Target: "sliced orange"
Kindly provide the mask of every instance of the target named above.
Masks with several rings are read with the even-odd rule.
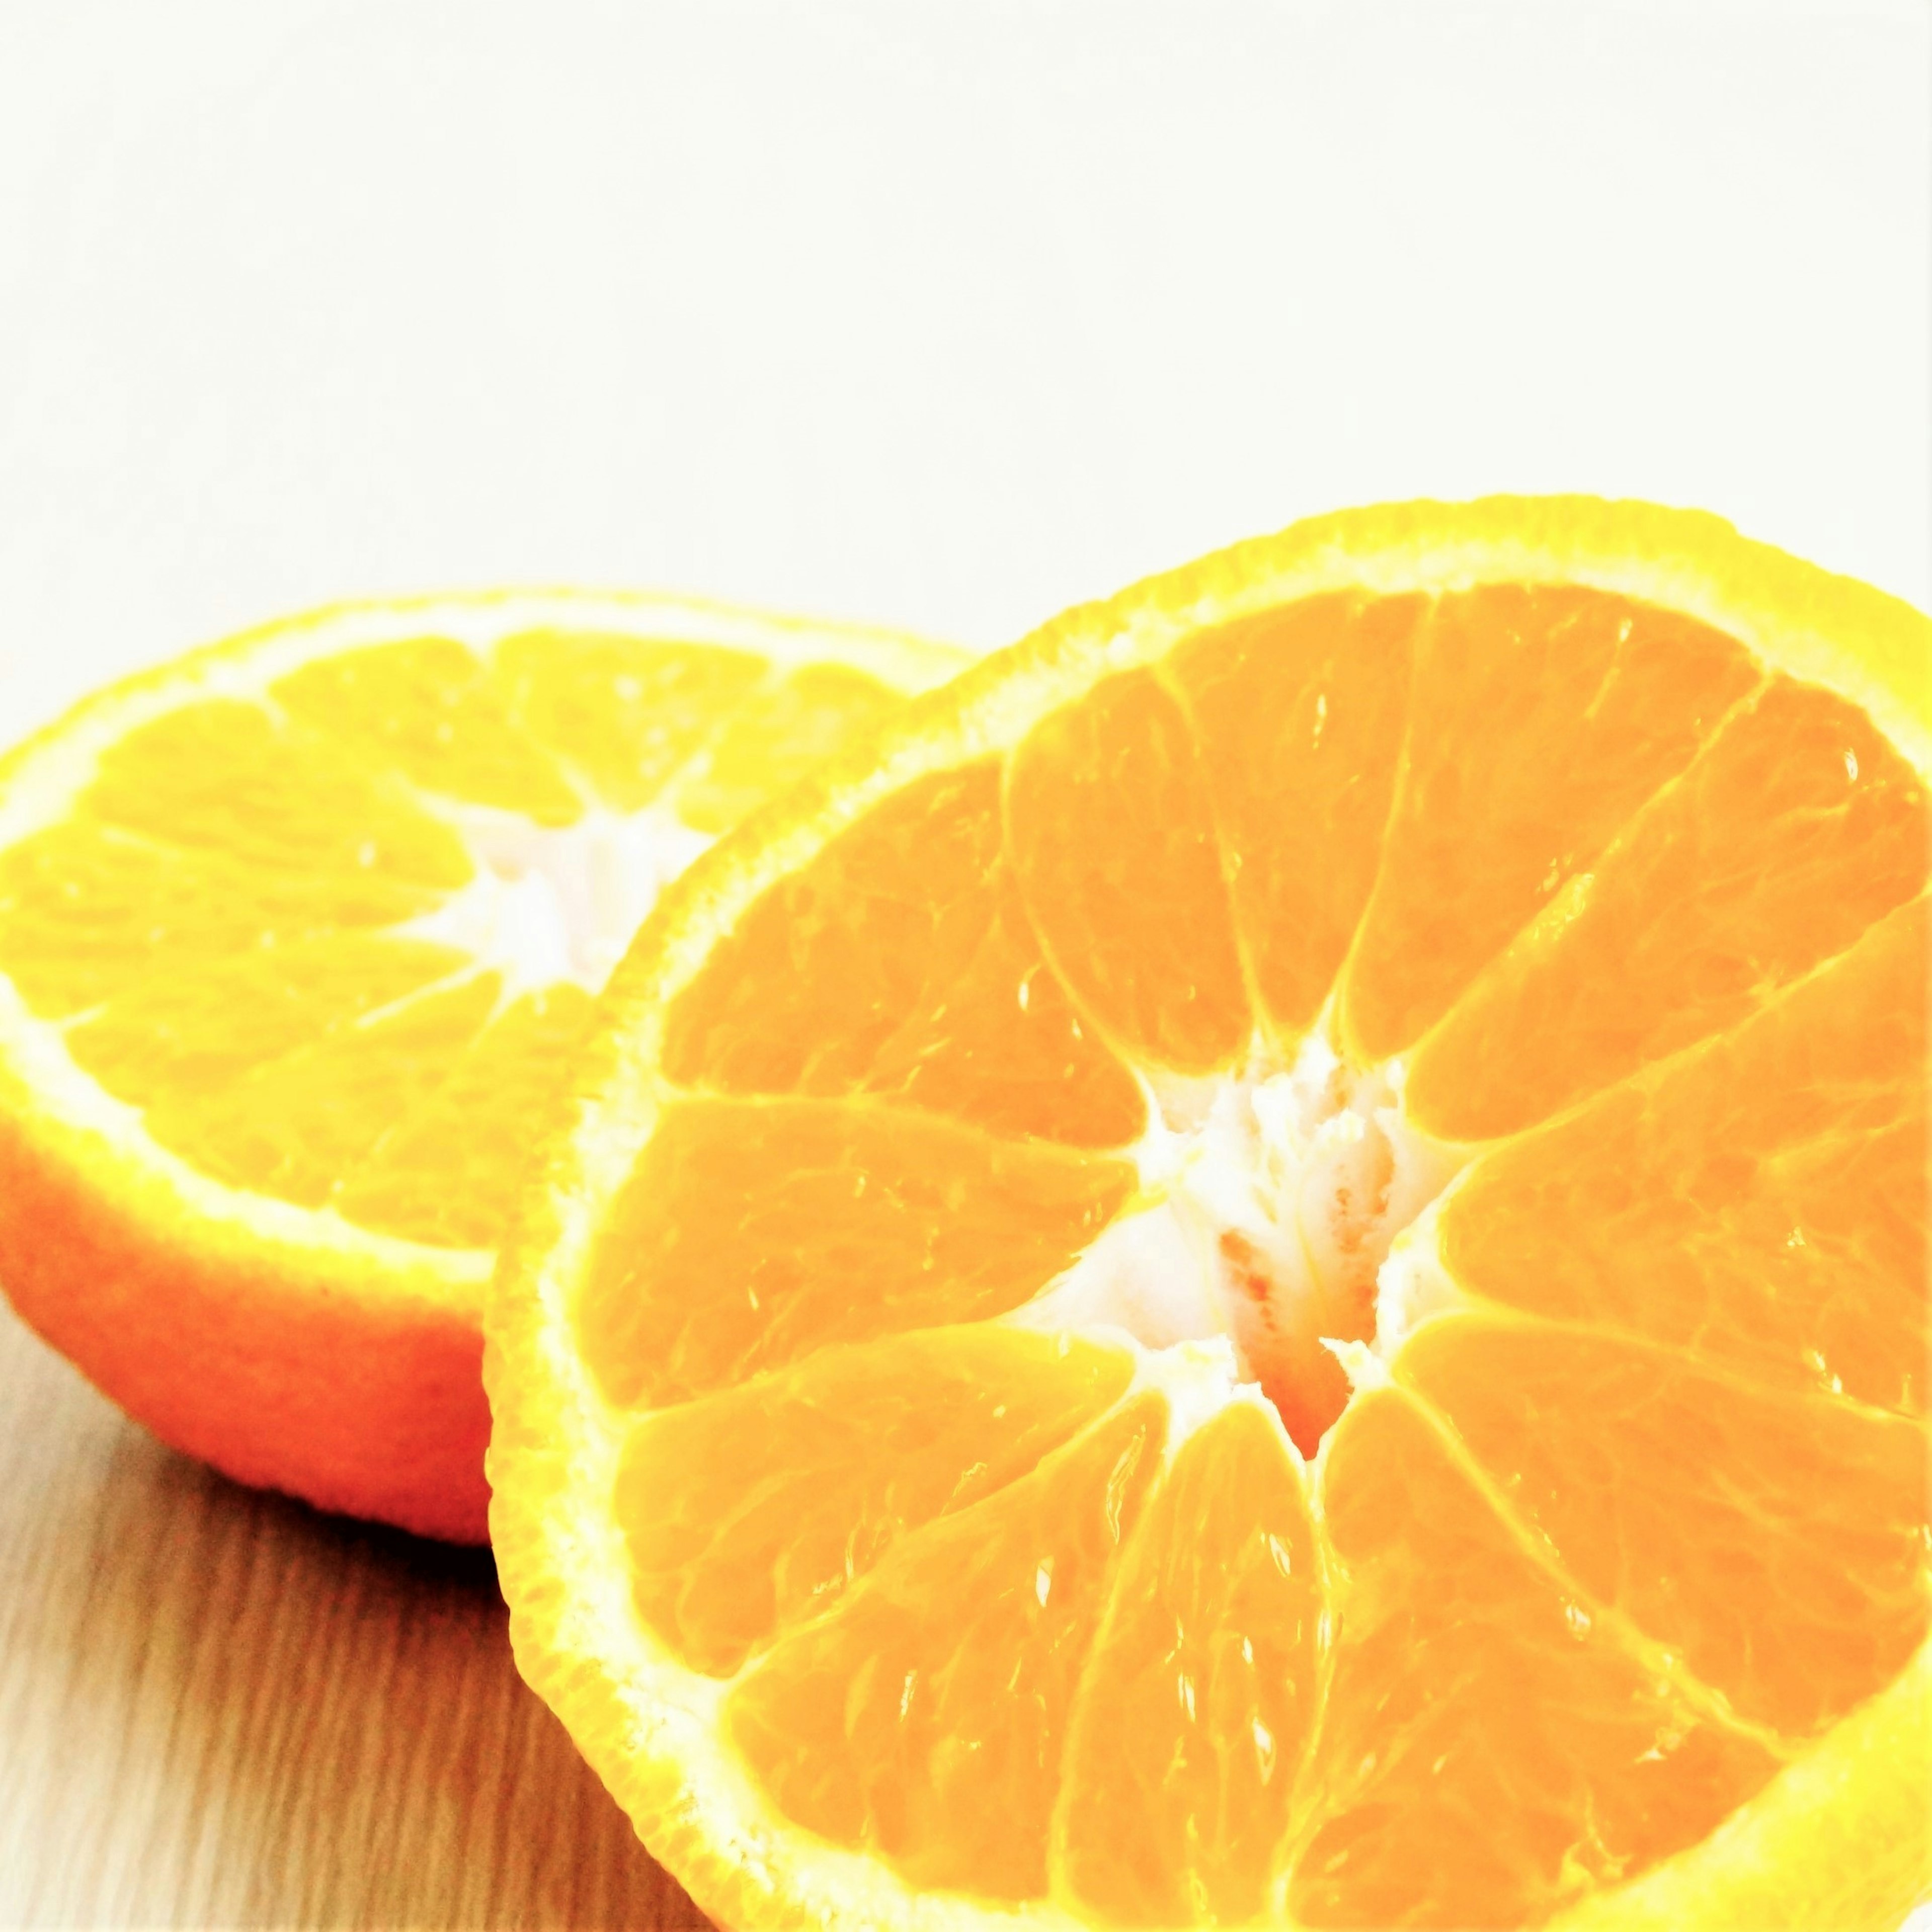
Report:
[[[488,1319],[494,1536],[519,1658],[664,1863],[724,1923],[760,1926],[1895,1926],[1932,1877],[1926,1365],[1927,796],[1932,626],[1905,607],[1681,513],[1568,498],[1373,509],[1307,523],[1078,610],[929,699],[686,875],[620,968],[577,1078],[574,1108],[507,1246]]]
[[[482,1298],[525,1150],[604,976],[664,881],[764,796],[964,661],[960,653],[896,634],[789,620],[672,598],[542,593],[343,606],[220,644],[105,692],[0,762],[0,1281],[25,1318],[160,1436],[240,1478],[434,1535],[480,1540],[487,1534]]]

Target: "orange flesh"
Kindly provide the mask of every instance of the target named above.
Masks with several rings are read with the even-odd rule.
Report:
[[[1481,1297],[1559,1320],[1656,1340],[1772,1388],[1842,1395],[1878,1408],[1923,1416],[1932,1333],[1923,1273],[1927,1128],[1928,902],[1922,898],[1873,927],[1843,956],[1711,1046],[1658,1075],[1613,1090],[1567,1120],[1500,1148],[1478,1165],[1445,1208],[1440,1228],[1445,1260],[1456,1279]]]
[[[1423,1124],[1452,1138],[1487,1138],[1530,1125],[1643,1066],[1743,1020],[1772,992],[1852,945],[1872,922],[1924,889],[1929,820],[1924,784],[1859,712],[1834,695],[1780,678],[1716,736],[1707,754],[1631,825],[1557,926],[1526,935],[1415,1057],[1408,1100]]]
[[[968,1507],[1017,1478],[1114,1405],[1130,1380],[1131,1360],[1123,1351],[990,1326],[933,1331],[814,1354],[790,1370],[654,1414],[627,1443],[616,1496],[635,1574],[638,1610],[656,1632],[694,1669],[728,1676],[782,1629],[823,1610],[908,1530]]]
[[[1457,1316],[1420,1332],[1402,1358],[1402,1378],[1442,1412],[1520,1517],[1550,1539],[1564,1568],[1594,1602],[1614,1608],[1683,1658],[1690,1672],[1746,1720],[1795,1737],[1822,1729],[1895,1676],[1925,1636],[1928,1611],[1922,1586],[1928,1487],[1924,1432],[1910,1422],[1817,1396],[1763,1391],[1652,1346],[1604,1335]],[[1774,1599],[1779,1614],[1767,1621],[1760,1607]]]
[[[1264,1905],[1296,1780],[1319,1710],[1318,1626],[1325,1598],[1301,1474],[1259,1406],[1233,1404],[1186,1441],[1124,1557],[1106,1628],[1095,1646],[1066,1750],[1061,1829],[1064,1884],[1082,1906],[1122,1922],[1172,1925],[1205,1916],[1225,1923],[1255,1917]]]
[[[1338,596],[1314,598],[1198,634],[1176,646],[1166,669],[1191,712],[1229,873],[1235,926],[1262,1008],[1277,1029],[1292,1037],[1313,1024],[1356,929],[1380,865],[1386,821],[1406,730],[1415,634],[1426,608],[1420,597],[1354,599]]]
[[[1102,680],[1088,698],[1042,721],[1015,754],[1008,783],[1007,836],[1015,871],[1040,935],[1070,991],[1128,1052],[1148,1062],[1196,1073],[1233,1061],[1245,1046],[1252,1026],[1202,760],[1180,707],[1150,674],[1141,670]]]
[[[1340,1569],[1333,1678],[1308,1784],[1288,1897],[1296,1916],[1308,1924],[1468,1926],[1532,1923],[1569,1895],[1622,1876],[1702,1837],[1776,1769],[1777,1760],[1755,1740],[1711,1720],[1618,1638],[1591,1602],[1522,1549],[1496,1504],[1457,1465],[1448,1446],[1400,1394],[1381,1391],[1360,1400],[1339,1427],[1322,1486],[1328,1533]]]
[[[1568,879],[1591,865],[1644,801],[1688,764],[1725,714],[1758,680],[1750,658],[1733,640],[1678,616],[1588,590],[1498,585],[1440,598],[1424,628],[1402,784],[1372,898],[1357,938],[1344,992],[1346,1024],[1361,1058],[1376,1060],[1412,1045],[1448,1010],[1473,978]]]
[[[611,1401],[644,1406],[730,1387],[759,1369],[793,1363],[826,1344],[972,1320],[1012,1309],[1073,1258],[1116,1212],[1132,1185],[1125,1163],[996,1140],[938,1119],[862,1104],[805,1101],[758,1103],[687,1100],[668,1109],[641,1164],[613,1204],[578,1315],[587,1352]]]
[[[73,1057],[111,1095],[142,1110],[152,1138],[216,1180],[435,1247],[495,1247],[562,1063],[584,1029],[590,1001],[574,980],[510,985],[460,948],[411,932],[480,875],[460,818],[555,834],[592,812],[664,812],[689,834],[715,832],[820,754],[868,728],[901,699],[874,679],[832,664],[782,670],[758,655],[717,646],[544,630],[506,638],[485,656],[446,638],[404,640],[322,657],[277,680],[261,698],[195,699],[134,728],[107,748],[67,819],[0,852],[0,965],[38,1016],[64,1022]]]
[[[640,1412],[618,1489],[644,1622],[697,1669],[734,1672],[727,1722],[746,1766],[782,1815],[922,1885],[1062,1904],[1103,1923],[1207,1922],[1288,1911],[1310,1925],[1517,1925],[1698,1841],[1822,1727],[1891,1679],[1926,1634],[1925,814],[1923,786],[1861,714],[1824,691],[1764,676],[1741,645],[1687,619],[1599,592],[1498,584],[1434,599],[1323,598],[1184,639],[1157,670],[1109,676],[996,759],[914,782],[863,816],[752,908],[671,1006],[662,1065],[675,1094],[602,1234],[577,1323],[606,1396]],[[1148,1193],[1126,1158],[1169,1076],[1285,1062],[1324,1010],[1348,1065],[1417,1042],[1404,1105],[1424,1125],[1478,1143],[1440,1217],[1442,1254],[1471,1300],[1396,1352],[1390,1388],[1354,1396],[1319,1335],[1373,1335],[1362,1300],[1280,1311],[1310,1346],[1246,1399],[1160,1453],[1161,1396],[1129,1394],[1104,1415],[1078,1362],[1037,1385],[1066,1442],[1041,1459],[970,1391],[985,1348],[1036,1346],[1001,1323]],[[864,1375],[877,1387],[813,1408],[810,1377]],[[1312,1478],[1280,1424],[1324,1456]]]
[[[782,1808],[803,1824],[838,1840],[877,1847],[916,1882],[1016,1899],[1045,1889],[1050,1820],[1059,1784],[1059,1749],[1082,1666],[1106,1604],[1113,1560],[1138,1514],[1162,1444],[1161,1404],[1137,1397],[1070,1447],[977,1506],[905,1540],[824,1619],[783,1639],[734,1692],[726,1708],[731,1732]],[[950,1617],[931,1614],[940,1593],[953,1605]]]
[[[1090,1036],[1046,961],[1002,856],[998,766],[988,762],[910,784],[754,907],[718,949],[716,964],[682,995],[668,1017],[664,1067],[676,1082],[734,1094],[886,1094],[1008,1134],[1033,1133],[1082,1146],[1115,1147],[1135,1138],[1144,1119],[1141,1095],[1126,1070]]]

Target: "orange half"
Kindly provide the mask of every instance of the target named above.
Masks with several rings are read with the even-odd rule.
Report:
[[[508,1246],[488,1316],[494,1533],[519,1659],[671,1870],[727,1924],[854,1926],[1895,1926],[1932,1874],[1926,1358],[1928,624],[1908,608],[1683,513],[1564,498],[1370,509],[1307,523],[1077,610],[908,712],[680,881],[620,968],[576,1077],[572,1113]]]
[[[238,1478],[434,1535],[478,1541],[486,1535],[481,1300],[526,1151],[602,980],[665,879],[763,799],[964,659],[914,639],[664,598],[508,593],[339,607],[206,650],[103,692],[0,761],[0,1282],[24,1318],[157,1434]]]

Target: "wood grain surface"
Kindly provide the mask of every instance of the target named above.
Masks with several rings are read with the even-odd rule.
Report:
[[[166,1449],[115,1409],[0,1305],[0,1925],[26,1927],[690,1928],[707,1923],[647,1854],[556,1720],[517,1678],[490,1558],[321,1516],[290,1500],[245,1490]]]

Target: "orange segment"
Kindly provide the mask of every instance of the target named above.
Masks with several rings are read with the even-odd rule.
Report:
[[[1586,871],[1641,804],[1694,757],[1726,712],[1752,688],[1760,674],[1736,641],[1682,615],[1590,588],[1500,584],[1442,598],[1424,633],[1412,694],[1413,722],[1383,866],[1345,977],[1345,1027],[1358,1055],[1374,1060],[1406,1048],[1441,1017],[1486,963],[1576,873]]]
[[[1087,1035],[1043,957],[1001,858],[998,766],[988,762],[914,784],[830,842],[812,864],[758,901],[668,1011],[664,1063],[673,1080],[738,1094],[891,1093],[1001,1132],[1030,1132],[1086,1147],[1120,1146],[1137,1138],[1145,1119],[1139,1090],[1119,1061]]]
[[[826,1620],[784,1639],[728,1700],[725,1721],[747,1765],[785,1815],[833,1842],[879,1853],[913,1882],[1010,1900],[1040,1895],[1046,1888],[1048,1833],[1068,1712],[1104,1604],[1109,1568],[1123,1537],[1131,1530],[1161,1448],[1164,1405],[1146,1396],[984,1503],[902,1539]]]
[[[1055,966],[1080,1000],[1129,1050],[1183,1072],[1204,1072],[1239,1057],[1252,1026],[1208,790],[1188,723],[1174,699],[1148,672],[1102,680],[1088,696],[1038,723],[1012,754],[1006,804],[1012,860],[1029,910]]]
[[[1624,1880],[1708,1833],[1778,1768],[1762,1746],[1708,1720],[1652,1666],[1630,1654],[1582,1601],[1522,1550],[1406,1398],[1385,1390],[1360,1396],[1334,1432],[1322,1487],[1329,1535],[1341,1568],[1332,1682],[1306,1804],[1314,1827],[1296,1851],[1288,1902],[1296,1922],[1316,1926],[1459,1928],[1534,1924],[1586,1889]]]
[[[333,1199],[337,1212],[356,1225],[408,1239],[457,1248],[495,1248],[502,1240],[538,1129],[550,1112],[559,1066],[566,1064],[590,1025],[593,1003],[582,989],[566,983],[524,995],[497,1014],[414,1109],[386,1131],[363,1162],[346,1173]]]
[[[146,1114],[146,1128],[157,1142],[227,1184],[314,1208],[325,1204],[340,1178],[369,1153],[386,1126],[406,1115],[446,1079],[489,1017],[500,992],[496,976],[484,974],[443,990],[431,990],[366,1023],[344,1028],[263,1065],[209,1094],[183,1090],[164,1094]]]
[[[1924,782],[1858,710],[1821,688],[1780,679],[1722,733],[1682,779],[1637,820],[1556,922],[1530,935],[1468,996],[1414,1058],[1408,1092],[1409,1110],[1421,1124],[1451,1139],[1485,1138],[1528,1126],[1635,1070],[1739,1021],[1776,989],[1852,944],[1870,924],[1924,888],[1931,826]]]
[[[260,706],[231,699],[184,705],[132,730],[106,749],[80,803],[85,815],[160,841],[299,875],[357,875],[448,891],[470,879],[475,867],[458,835],[416,803],[404,786],[323,734],[275,721]]]
[[[1175,647],[1166,668],[1197,724],[1204,771],[1230,860],[1234,919],[1250,970],[1269,1017],[1290,1036],[1313,1024],[1349,945],[1378,872],[1397,760],[1408,722],[1408,689],[1414,637],[1426,609],[1419,596],[1362,599],[1340,593],[1306,600],[1194,634]]]
[[[300,1048],[464,970],[468,958],[453,948],[371,934],[342,933],[321,940],[263,948],[134,983],[68,1033],[68,1045],[76,1062],[116,1097],[144,1107],[170,1096],[196,1101]]]
[[[990,875],[968,918],[946,921],[936,935],[935,956],[920,1000],[877,1053],[865,1080],[866,1090],[979,1124],[996,1132],[1031,1135],[1082,1148],[1122,1147],[1138,1138],[1147,1125],[1142,1091],[1122,1064],[1088,1036],[1059,980],[1045,964],[1010,866],[999,864]]]
[[[939,1119],[863,1102],[686,1100],[667,1106],[644,1157],[626,1182],[604,1229],[577,1318],[580,1342],[610,1402],[652,1407],[728,1387],[761,1370],[781,1367],[826,1344],[975,1319],[1011,1309],[1066,1267],[1112,1217],[1135,1187],[1134,1169],[1123,1162],[1072,1155],[1040,1144],[1008,1143]]]
[[[1622,1610],[1748,1719],[1795,1736],[1820,1730],[1894,1678],[1925,1637],[1928,1440],[1922,1426],[1823,1397],[1761,1393],[1650,1347],[1607,1336],[1460,1316],[1424,1327],[1402,1353],[1400,1373],[1444,1412],[1517,1514],[1550,1538],[1566,1569],[1597,1602]]]
[[[770,671],[766,661],[752,652],[604,633],[575,633],[546,629],[505,638],[494,653],[493,682],[514,724],[576,776],[607,809],[634,812],[652,805],[720,729],[720,720],[745,700]]]
[[[1319,1708],[1318,1628],[1326,1603],[1302,1477],[1266,1408],[1245,1402],[1228,1407],[1183,1445],[1124,1552],[1105,1628],[1084,1678],[1068,1745],[1058,1858],[1062,1881],[1077,1904],[1112,1923],[1148,1925],[1244,1922],[1262,1915],[1288,1822],[1290,1794]]]
[[[430,909],[435,897],[424,887],[374,875],[339,872],[310,877],[239,864],[215,852],[164,848],[77,818],[34,834],[0,853],[0,966],[37,1014],[51,1019],[83,1012],[160,974],[174,974],[262,946],[319,940],[340,930],[398,925]]]
[[[273,697],[292,714],[360,750],[364,756],[397,768],[430,793],[517,813],[546,825],[565,826],[580,817],[582,803],[548,755],[512,724],[477,656],[454,639],[428,638],[340,652],[304,665],[272,686]]]
[[[1011,1328],[990,1327],[922,1333],[818,1353],[789,1370],[644,1419],[626,1443],[614,1503],[633,1565],[634,1598],[644,1621],[694,1670],[728,1676],[779,1630],[826,1608],[908,1532],[994,1495],[1109,1408],[1125,1390],[1133,1365],[1123,1350]]]
[[[1438,1239],[1449,1272],[1470,1291],[1532,1312],[1648,1336],[1781,1388],[1842,1392],[1870,1403],[1923,1414],[1932,1319],[1926,1263],[1928,903],[1922,898],[1876,925],[1850,952],[1740,1027],[1660,1076],[1607,1094],[1570,1118],[1502,1146],[1479,1162],[1443,1208]]]

